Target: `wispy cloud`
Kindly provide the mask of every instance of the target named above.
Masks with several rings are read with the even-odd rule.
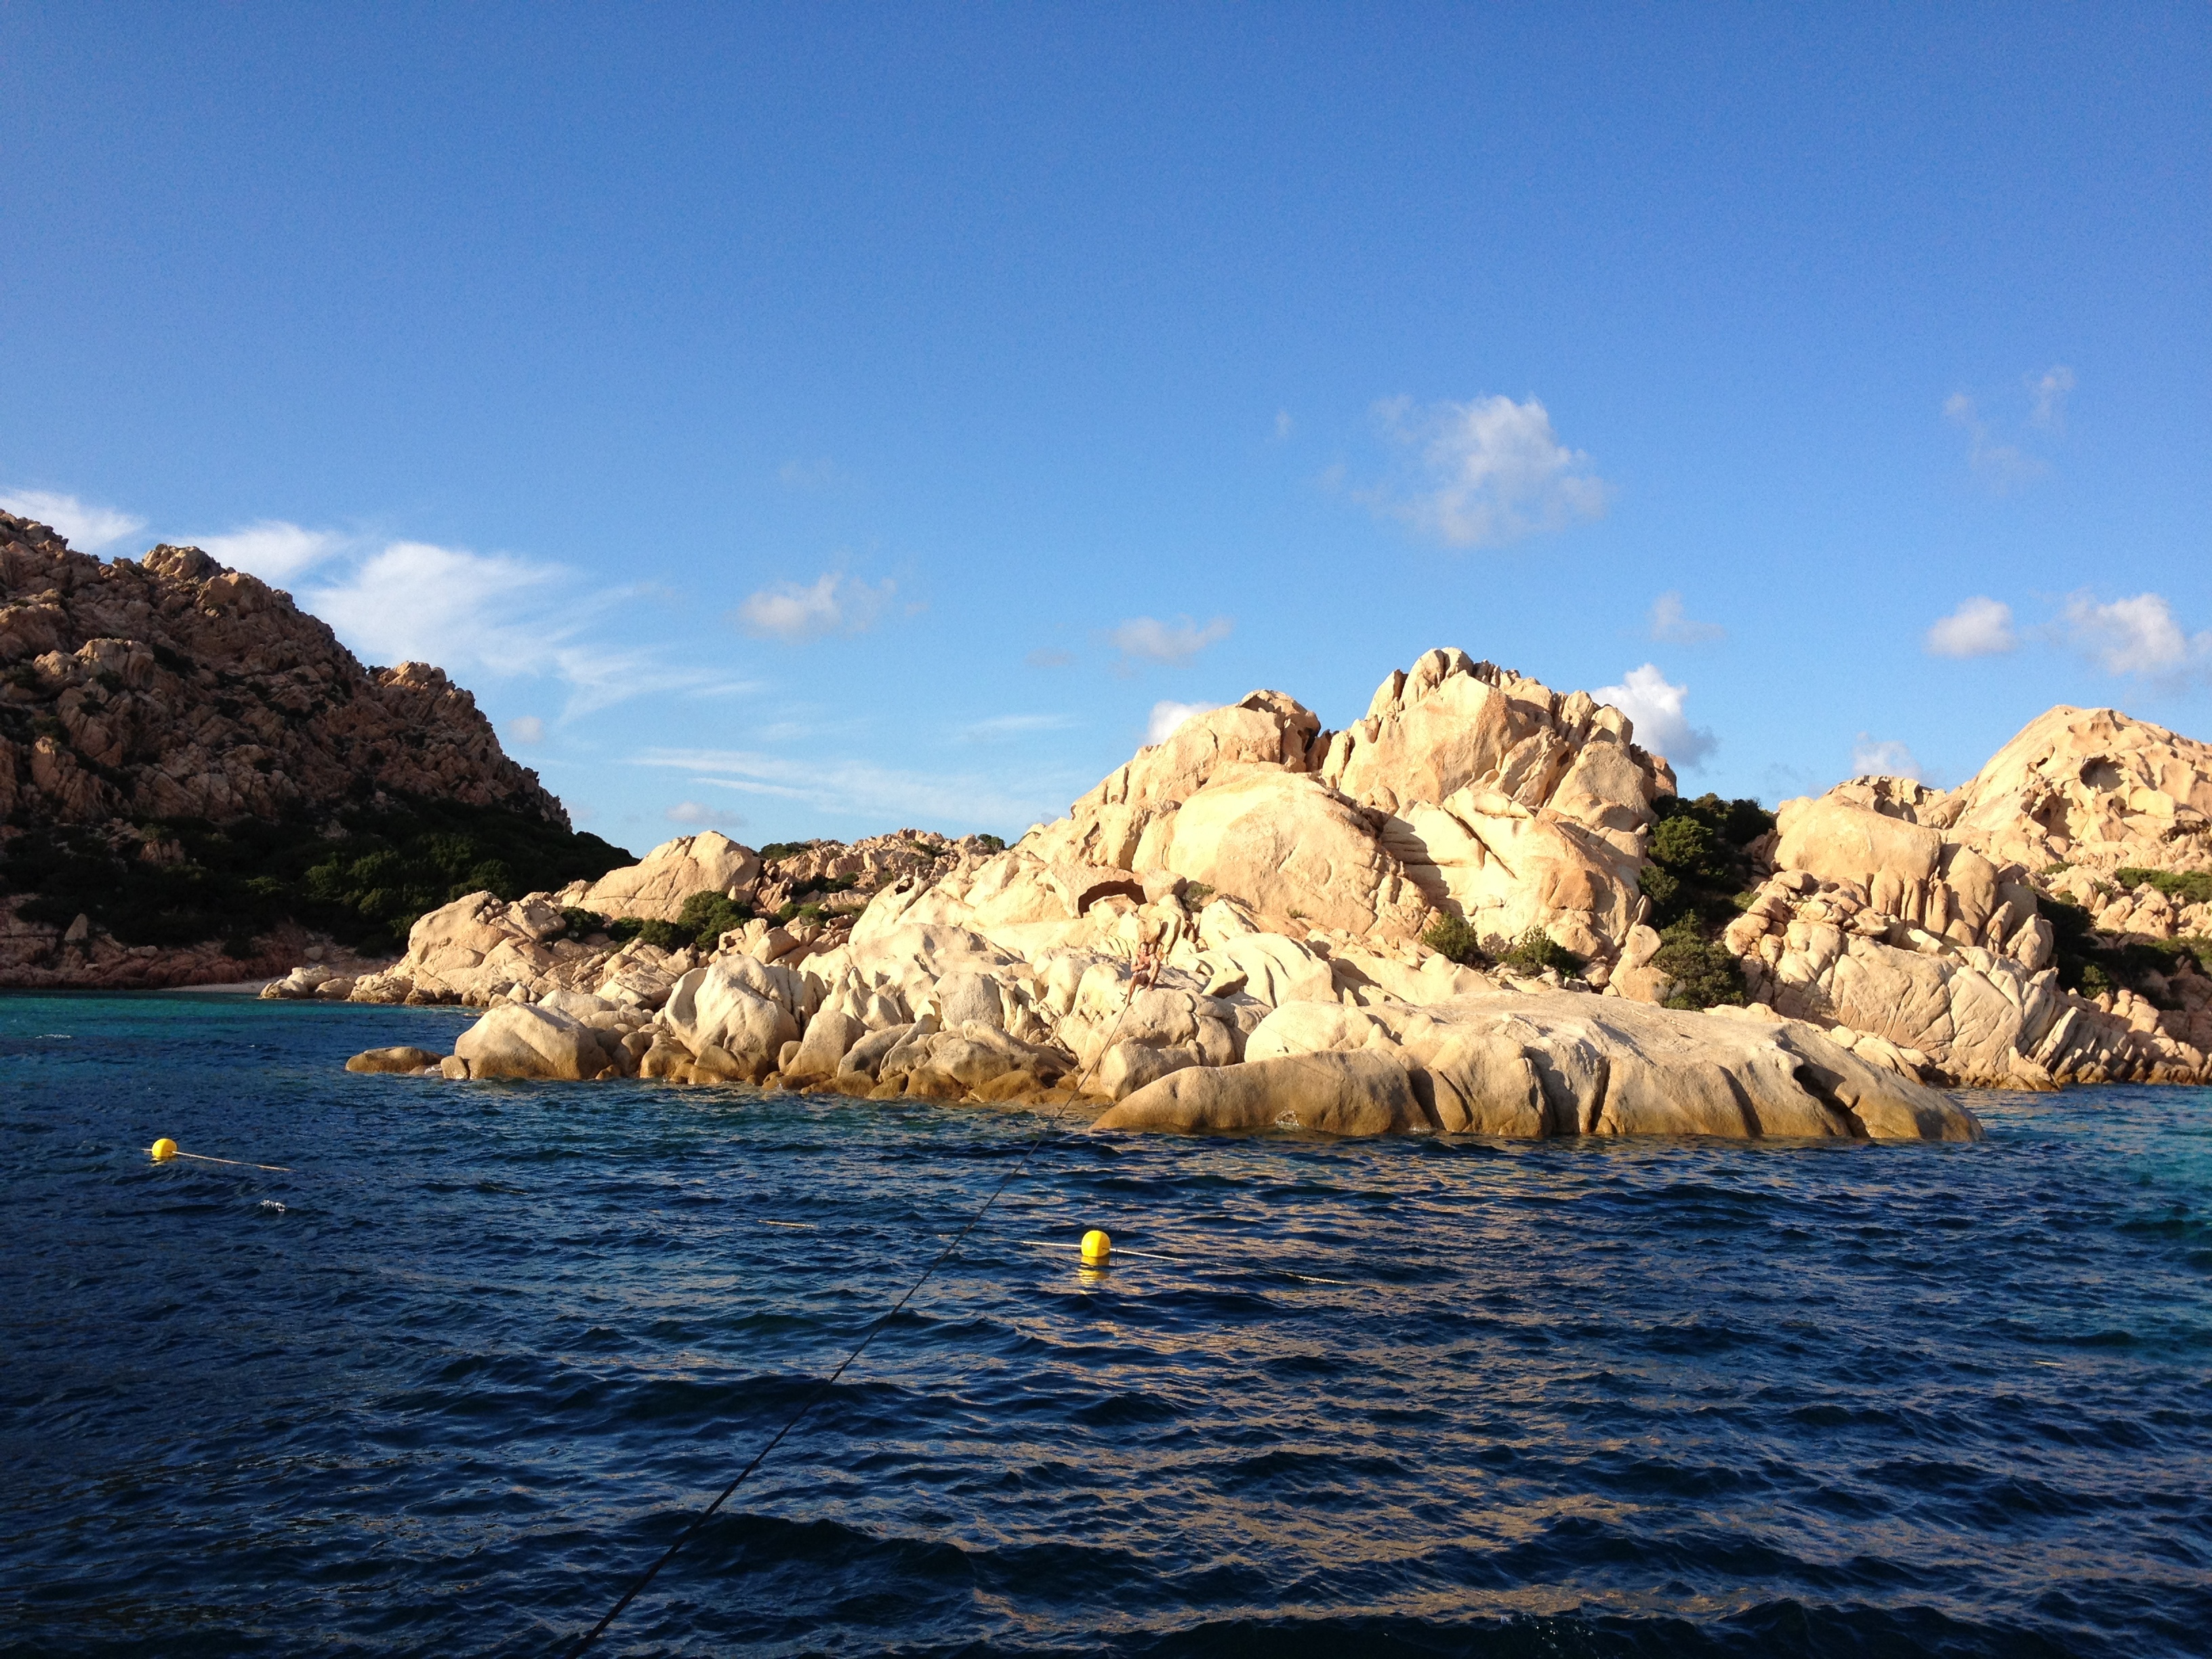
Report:
[[[2074,372],[2065,365],[2056,365],[2039,376],[2033,374],[2026,377],[2031,400],[2030,421],[2037,427],[2053,431],[2063,430],[2063,402],[2076,384]]]
[[[1286,408],[1277,411],[1273,420],[1273,436],[1277,441],[1287,441],[1295,432],[1295,421]]]
[[[1210,712],[1222,705],[1200,702],[1182,702],[1163,700],[1154,704],[1149,717],[1146,740],[1151,744],[1164,741],[1189,720]]]
[[[547,733],[546,723],[538,716],[526,715],[518,717],[506,723],[506,730],[512,741],[524,745],[532,745],[544,742]]]
[[[1925,781],[1923,767],[1903,741],[1874,739],[1869,733],[1860,732],[1854,744],[1851,763],[1853,776],[1881,775],[1908,778],[1918,781]]]
[[[1562,530],[1576,521],[1603,515],[1611,488],[1592,472],[1590,459],[1559,441],[1545,406],[1534,398],[1521,403],[1502,395],[1468,402],[1417,406],[1405,397],[1378,403],[1375,412],[1387,435],[1412,453],[1413,472],[1397,483],[1364,495],[1370,506],[1451,545],[1470,547],[1503,545],[1534,532]]]
[[[1934,623],[1924,636],[1924,649],[1931,654],[1958,659],[1968,659],[2004,653],[2013,651],[2019,643],[2010,605],[1984,596],[1976,596],[1964,600],[1954,611]]]
[[[1139,659],[1168,664],[1186,662],[1206,647],[1229,635],[1233,627],[1229,618],[1217,617],[1202,626],[1195,625],[1188,616],[1183,616],[1170,623],[1144,616],[1122,622],[1109,635],[1110,643],[1127,659]]]
[[[1670,591],[1656,597],[1650,608],[1648,619],[1649,636],[1657,641],[1691,644],[1711,643],[1727,637],[1727,629],[1719,624],[1690,619],[1686,614],[1683,599],[1680,591]]]
[[[61,535],[77,551],[97,554],[143,530],[147,520],[121,510],[87,501],[70,495],[33,489],[0,490],[0,510],[44,524]]]
[[[726,678],[721,672],[672,665],[662,653],[647,648],[612,649],[591,636],[605,623],[609,595],[580,592],[574,573],[556,564],[416,542],[392,542],[325,584],[300,592],[301,605],[325,621],[347,644],[371,661],[388,664],[411,659],[434,663],[458,677],[550,678],[569,688],[564,714],[571,718],[645,695],[681,690]]]
[[[747,821],[744,816],[732,810],[686,799],[668,808],[665,815],[670,821],[688,826],[727,828],[742,827]]]
[[[308,529],[284,520],[264,520],[223,534],[185,538],[224,564],[248,573],[280,586],[303,571],[348,549],[351,539],[336,532]]]
[[[2086,590],[2069,597],[2061,623],[2070,645],[2111,673],[2168,682],[2181,680],[2212,664],[2212,630],[2186,635],[2165,597],[2151,592],[2100,604]]]
[[[1036,668],[1053,668],[1066,666],[1074,661],[1073,654],[1066,650],[1052,647],[1038,647],[1029,652],[1024,659],[1026,665]]]
[[[2004,441],[1972,396],[1961,391],[1952,395],[1943,404],[1946,416],[1966,433],[1969,441],[1967,458],[1970,469],[1992,490],[2001,495],[2031,483],[2050,471],[2050,461],[2014,442]],[[2027,424],[2054,437],[2063,432],[2065,400],[2076,384],[2073,371],[2063,364],[2024,377]]]
[[[738,607],[736,618],[750,634],[794,642],[836,633],[858,633],[871,626],[895,591],[895,584],[888,580],[875,586],[837,572],[826,572],[811,585],[781,584],[751,593]]]
[[[963,742],[988,742],[1001,741],[1026,733],[1070,729],[1078,724],[1072,716],[1060,714],[1008,714],[969,723],[957,728],[955,735]]]
[[[825,457],[810,460],[787,459],[778,469],[778,481],[787,488],[805,490],[822,489],[841,481],[845,474],[829,459]]]
[[[1600,702],[1613,706],[1630,718],[1636,742],[1684,769],[1696,769],[1716,750],[1718,742],[1711,730],[1691,727],[1684,708],[1688,686],[1670,684],[1656,665],[1647,663],[1628,672],[1620,684],[1597,689],[1590,694]]]
[[[1080,786],[1072,779],[1042,779],[1014,787],[984,775],[906,771],[862,761],[817,755],[794,758],[739,750],[659,749],[635,757],[635,765],[685,771],[697,783],[798,802],[823,812],[877,824],[918,820],[973,826],[1027,824],[1042,814],[1056,815]]]

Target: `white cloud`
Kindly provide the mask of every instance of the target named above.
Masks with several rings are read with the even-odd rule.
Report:
[[[2070,596],[2063,611],[2063,625],[2072,645],[2113,674],[2132,674],[2171,681],[2212,660],[2212,630],[2185,635],[2165,597],[2149,592],[2099,605],[2086,590]]]
[[[309,530],[287,521],[265,520],[222,535],[189,538],[191,542],[221,562],[280,586],[297,574],[343,550],[348,539],[334,532]]]
[[[741,827],[747,820],[734,811],[690,800],[685,800],[668,808],[665,815],[671,822],[690,826],[730,828]]]
[[[1711,731],[1691,727],[1683,708],[1688,687],[1669,684],[1656,665],[1647,663],[1628,672],[1621,684],[1597,689],[1591,694],[1599,702],[1612,705],[1631,719],[1636,741],[1680,767],[1695,769],[1718,746]]]
[[[76,551],[95,554],[143,529],[146,520],[135,515],[83,501],[73,495],[39,490],[0,491],[0,510],[44,524],[60,534]]]
[[[1183,702],[1164,700],[1155,703],[1151,712],[1147,729],[1147,743],[1153,744],[1163,742],[1189,720],[1210,712],[1222,705],[1207,703]]]
[[[1168,664],[1183,663],[1209,645],[1230,635],[1233,625],[1226,617],[1216,617],[1200,628],[1187,615],[1168,623],[1146,616],[1124,621],[1109,634],[1109,641],[1127,658],[1140,658]]]
[[[1405,397],[1378,404],[1376,412],[1389,435],[1415,451],[1419,477],[1367,496],[1371,505],[1453,546],[1499,546],[1535,532],[1562,530],[1577,520],[1602,516],[1611,489],[1589,471],[1589,458],[1561,444],[1543,404],[1533,398],[1520,404],[1503,395],[1463,403],[1446,402],[1419,409]]]
[[[1273,435],[1278,441],[1287,441],[1292,434],[1295,428],[1295,422],[1288,410],[1278,410],[1273,421]]]
[[[534,744],[543,742],[546,735],[547,728],[544,721],[539,717],[526,715],[516,718],[507,723],[507,730],[514,742],[524,744]]]
[[[877,824],[925,820],[977,826],[1026,824],[1041,817],[1055,817],[1083,783],[1074,777],[1041,778],[1026,787],[1010,788],[991,777],[941,771],[910,772],[819,754],[795,758],[735,750],[653,750],[633,758],[634,764],[690,772],[694,782],[799,802],[823,813]]]
[[[1726,637],[1727,629],[1718,624],[1692,620],[1686,617],[1682,597],[1679,590],[1662,593],[1652,604],[1649,615],[1649,636],[1656,641],[1690,644],[1715,642]]]
[[[556,565],[416,542],[395,542],[370,555],[323,586],[301,592],[299,604],[327,623],[349,647],[371,662],[387,664],[412,659],[434,663],[466,683],[472,675],[557,678],[570,688],[565,715],[585,714],[641,695],[681,690],[723,678],[717,672],[672,667],[653,649],[611,650],[585,637],[589,629],[605,622],[607,595],[576,595],[573,573]]]
[[[737,617],[748,632],[794,642],[833,633],[857,633],[869,628],[896,588],[888,579],[878,587],[836,572],[826,572],[811,586],[786,583],[750,594],[738,608]]]
[[[2036,426],[2051,431],[2063,430],[2063,400],[2076,385],[2073,370],[2063,365],[2056,365],[2039,376],[2026,377],[2032,404],[2030,420]]]
[[[1073,654],[1065,650],[1051,647],[1038,647],[1028,653],[1024,659],[1027,665],[1037,668],[1053,668],[1068,665],[1074,660]]]
[[[1854,744],[1851,763],[1853,776],[1878,775],[1900,777],[1925,781],[1923,768],[1906,744],[1899,740],[1875,740],[1868,733],[1861,732]]]
[[[1954,611],[1933,623],[1924,637],[1924,649],[1930,654],[1961,659],[2001,654],[2014,650],[2018,643],[2010,606],[1982,595],[1964,600]]]

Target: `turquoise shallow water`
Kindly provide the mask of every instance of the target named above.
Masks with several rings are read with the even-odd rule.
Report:
[[[633,1654],[2141,1655],[2212,1651],[2212,1096],[2118,1089],[1974,1100],[1991,1137],[1970,1147],[1071,1139],[1047,1146],[963,1252],[595,1650]],[[441,1012],[283,1006],[229,998],[0,998],[0,1293],[7,1339],[0,1379],[0,1650],[30,1654],[543,1654],[586,1626],[757,1446],[1020,1154],[1035,1118],[623,1085],[461,1085],[343,1074],[343,1056],[375,1042],[448,1044],[460,1021]],[[147,1161],[162,1133],[192,1149],[294,1166],[289,1175]],[[1073,1241],[1099,1224],[1131,1252],[1104,1276],[1078,1271]]]

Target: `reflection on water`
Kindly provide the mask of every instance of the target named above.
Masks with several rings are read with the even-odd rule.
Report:
[[[2210,1100],[2200,1091],[2112,1091],[1978,1100],[1993,1133],[1981,1146],[1113,1140],[1078,1136],[1045,1147],[958,1256],[618,1626],[610,1652],[2016,1653],[2191,1653],[2212,1624]],[[791,1411],[1020,1156],[1032,1119],[618,1085],[467,1085],[343,1074],[337,1061],[371,1042],[451,1041],[452,1015],[194,999],[0,1000],[8,1487],[0,1503],[0,1642],[33,1653],[541,1652],[590,1622]],[[147,1161],[142,1147],[164,1133],[188,1149],[292,1164],[283,1175]],[[1121,1251],[1105,1273],[1079,1269],[1076,1240],[1103,1225]]]

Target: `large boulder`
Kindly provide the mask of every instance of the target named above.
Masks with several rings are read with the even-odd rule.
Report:
[[[799,1022],[787,1006],[763,993],[763,981],[775,970],[747,957],[723,957],[690,972],[678,981],[661,1013],[664,1030],[715,1074],[757,1081],[776,1070],[784,1043],[799,1039]]]
[[[567,1016],[529,1005],[505,1004],[493,1008],[455,1040],[454,1057],[467,1062],[470,1078],[580,1080],[599,1077],[620,1068],[613,1053],[616,1040]]]
[[[1275,1129],[1296,1129],[1346,1135],[1370,1135],[1432,1127],[1414,1094],[1405,1066],[1379,1054],[1329,1053],[1281,1057],[1224,1068],[1187,1067],[1137,1090],[1095,1120],[1094,1129],[1214,1134]]]
[[[1400,934],[1417,932],[1429,905],[1382,845],[1370,820],[1335,791],[1310,775],[1254,767],[1217,777],[1183,802],[1178,811],[1158,818],[1142,850],[1147,859],[1178,875],[1243,898],[1263,915],[1361,934],[1380,927]]]
[[[610,917],[675,921],[687,898],[706,890],[738,898],[749,895],[761,871],[757,853],[712,830],[666,842],[651,850],[640,863],[608,872],[595,882],[574,884],[562,894],[562,903]]]
[[[1936,830],[1832,795],[1784,802],[1778,813],[1778,843],[1774,858],[1781,868],[1803,871],[1824,880],[1854,884],[1870,892],[1883,875],[1906,885],[1928,884],[1934,878],[1943,855],[1943,836]]]

